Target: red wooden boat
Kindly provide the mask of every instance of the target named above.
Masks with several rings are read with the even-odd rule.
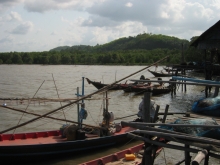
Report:
[[[119,161],[119,160],[124,158],[125,156],[125,154],[132,154],[137,153],[143,149],[144,145],[144,143],[143,143],[136,145],[127,149],[117,152],[113,154],[109,155],[93,160],[80,164],[81,165],[103,165],[110,162],[114,162]]]
[[[36,132],[28,133],[6,134],[0,134],[0,163],[3,164],[15,163],[17,164],[31,161],[31,162],[49,158],[51,157],[77,153],[78,154],[81,152],[88,152],[94,149],[111,146],[120,143],[125,143],[130,138],[127,138],[127,133],[133,131],[135,128],[127,127],[122,127],[121,131],[117,132],[112,135],[100,137],[96,135],[92,134],[85,134],[85,139],[71,141],[67,141],[67,138],[62,138],[60,130],[52,131]]]
[[[108,108],[107,99],[106,100],[105,108],[103,108],[103,119],[102,123],[98,126],[92,126],[81,123],[87,117],[87,111],[83,108],[86,106],[84,102],[80,103],[81,105],[81,109],[78,113],[78,122],[68,121],[78,125],[65,125],[60,128],[60,130],[50,131],[24,133],[8,134],[4,133],[8,131],[24,125],[43,117],[49,117],[49,115],[61,109],[62,108],[58,108],[43,115],[34,114],[39,116],[26,122],[16,126],[0,132],[0,164],[15,164],[27,162],[34,162],[52,157],[58,157],[65,156],[69,154],[78,154],[82,152],[91,152],[95,149],[111,146],[120,143],[125,143],[132,138],[127,138],[127,133],[134,131],[136,129],[131,127],[113,123],[114,117],[113,112],[108,112]],[[81,100],[76,100],[76,101],[65,105],[64,108],[73,104]],[[16,109],[5,106],[0,106],[1,108],[5,108],[14,110]],[[89,97],[89,96],[82,97],[81,99]],[[18,110],[24,113],[25,111]],[[106,93],[106,99],[107,97],[107,91]]]
[[[144,150],[144,143],[143,143],[136,145],[127,149],[117,152],[113,154],[109,155],[93,160],[80,164],[81,165],[103,165],[108,163],[121,164],[120,162],[122,162],[119,160],[122,160],[123,164],[126,164],[125,154],[133,154],[137,155],[139,152]],[[137,161],[137,159],[132,160],[133,164],[140,164],[142,160],[140,157]],[[162,149],[162,147],[158,146],[156,153],[156,155],[158,155]],[[164,140],[166,139],[161,138],[160,141],[160,142],[167,143],[168,141]],[[131,160],[128,160],[129,164],[130,164]]]

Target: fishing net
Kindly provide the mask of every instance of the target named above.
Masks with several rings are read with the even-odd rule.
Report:
[[[220,129],[216,128],[200,127],[185,127],[175,126],[171,127],[167,126],[162,126],[158,128],[160,128],[168,130],[172,130],[172,131],[184,133],[196,136],[205,137],[216,139],[220,140]],[[170,124],[178,124],[195,125],[218,125],[216,121],[215,120],[203,119],[198,119],[186,120],[178,119],[174,122]]]
[[[211,98],[209,98],[201,99],[193,103],[192,110],[193,112],[197,113],[206,114],[204,115],[220,116],[220,95],[219,97]]]

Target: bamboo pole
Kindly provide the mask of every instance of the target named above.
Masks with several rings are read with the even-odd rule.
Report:
[[[11,107],[5,106],[0,105],[1,108],[5,108],[6,109],[15,111],[23,113],[32,115],[37,116],[41,116],[41,115],[34,113],[28,112],[23,110],[17,109]],[[66,119],[62,119],[49,116],[45,116],[44,118],[52,119],[55,120],[68,122],[76,124],[79,124],[79,122],[75,122],[71,120]],[[102,129],[102,127],[95,126],[86,124],[82,124],[82,125],[90,127]]]
[[[161,126],[176,127],[194,127],[209,128],[214,128],[212,129],[216,128],[214,129],[220,128],[220,125],[209,125],[195,124],[172,124],[158,123],[147,123],[135,122],[131,122],[129,123],[133,123],[146,126]]]
[[[59,99],[60,99],[57,87],[55,81],[53,74],[52,73],[53,83],[54,81],[54,86],[55,86],[58,98]],[[66,118],[63,108],[62,110],[63,113],[65,120]],[[60,102],[59,102],[61,107],[62,107],[62,103]],[[67,123],[66,122],[66,124],[67,124]]]
[[[119,80],[114,82],[114,83],[108,85],[90,94],[83,96],[75,101],[69,103],[63,106],[53,110],[38,117],[32,119],[28,121],[18,125],[2,131],[1,130],[0,134],[4,133],[17,128],[25,125],[35,121],[46,116],[51,114],[62,109],[67,107],[80,101],[92,96],[92,95],[103,92],[105,90],[107,90],[113,86],[114,84],[119,83],[119,82],[124,80],[144,70],[145,70],[150,67],[164,60],[170,56],[167,56],[165,57],[160,60],[159,60],[156,62],[146,67],[144,67],[144,68],[129,75]]]
[[[193,136],[177,135],[178,134],[165,133],[153,131],[141,130],[135,130],[134,133],[142,134],[140,133],[147,134],[152,136],[165,137],[171,137],[169,136],[176,138],[174,137],[182,139],[195,141],[203,143],[209,143],[215,145],[220,146],[220,140],[209,139],[209,141],[207,137],[205,140],[202,136],[202,139],[201,137]]]
[[[153,140],[148,139],[143,137],[144,136],[139,136],[132,133],[128,133],[127,136],[130,138],[135,138],[133,139],[141,140],[145,142],[153,144],[158,146],[165,147],[169,148],[174,149],[185,151],[196,153],[198,153],[200,150],[192,148],[187,148],[180,146],[173,145],[171,144],[167,144]],[[210,156],[215,158],[220,159],[220,155],[216,154],[210,152],[209,154]]]
[[[0,100],[7,101],[27,101],[31,102],[31,101],[46,102],[69,102],[75,100],[77,100],[77,98],[59,98],[61,99],[53,98],[0,98]],[[96,98],[90,99],[92,98],[87,98],[87,100],[103,100],[103,98]],[[109,97],[108,99],[110,99]]]
[[[148,127],[141,125],[135,124],[135,122],[129,123],[131,122],[122,122],[122,125],[127,126],[129,126],[137,129],[153,131],[167,133],[173,134],[186,136],[189,137],[196,137],[194,136],[189,134],[178,132],[168,130],[159,128],[152,127]],[[194,141],[186,141],[188,142],[179,139],[170,137],[171,138],[165,138],[171,141],[178,141],[176,142],[192,145],[197,147],[204,148],[210,150],[217,151],[215,152],[220,152],[220,148],[219,148],[208,143],[198,143]],[[201,139],[213,140],[209,138],[208,139],[205,137],[204,137]]]
[[[199,83],[184,82],[176,81],[172,81],[158,80],[138,80],[132,79],[129,81],[140,82],[146,82],[144,83],[152,82],[165,83],[169,83],[173,84],[171,83],[176,84],[174,83],[178,84],[182,84],[193,85],[205,86],[220,87],[220,84],[215,83],[217,84]]]
[[[35,93],[32,98],[34,98],[39,90],[40,90],[41,86],[44,84],[45,80],[44,80],[38,88],[36,92]],[[23,113],[20,118],[17,124],[18,126],[19,124],[20,123],[22,118],[23,118],[24,114],[25,113]],[[25,109],[26,112],[28,108],[30,104],[29,105],[29,101],[28,104]],[[17,127],[16,126],[13,132],[14,135],[14,131],[15,132]]]

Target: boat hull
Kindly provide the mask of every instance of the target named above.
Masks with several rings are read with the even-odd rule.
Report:
[[[169,87],[156,87],[152,86],[140,87],[136,86],[133,86],[129,87],[125,89],[124,88],[124,92],[134,92],[136,96],[137,95],[142,94],[145,92],[151,92],[153,96],[158,95],[168,93],[171,91]]]
[[[15,134],[11,141],[9,140],[12,136],[9,134],[4,135],[4,134],[1,135],[0,148],[0,163],[22,163],[32,161],[36,161],[51,158],[49,157],[64,156],[71,154],[79,154],[83,152],[91,152],[96,149],[107,147],[120,143],[124,143],[131,139],[127,138],[127,133],[135,129],[129,127],[125,127],[119,132],[114,135],[110,136],[98,137],[88,138],[84,140],[67,141],[65,137],[63,139],[59,131],[40,132],[34,133],[29,133],[24,136],[26,134]]]
[[[107,86],[109,84],[104,84],[100,82],[91,81],[90,79],[86,78],[87,82],[90,84],[91,84],[98,89],[100,89]],[[111,86],[110,85],[109,90],[119,90],[123,88],[119,85],[121,84],[115,84]]]

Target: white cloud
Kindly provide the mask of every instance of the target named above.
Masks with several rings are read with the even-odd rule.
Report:
[[[11,11],[10,15],[12,22],[14,20],[18,21],[22,21],[22,19],[20,15],[16,12]]]
[[[129,2],[124,5],[127,7],[132,7],[133,5],[133,4]]]
[[[8,43],[6,42],[11,43],[13,41],[13,37],[11,37],[10,35],[4,38],[0,39],[0,43]]]
[[[13,29],[11,33],[16,34],[27,34],[33,27],[33,23],[29,21],[25,22],[24,22],[20,24],[16,27]]]
[[[32,0],[26,0],[25,3],[25,9],[26,9],[30,12],[37,12],[41,13],[52,10],[68,9],[71,10],[83,10],[88,7],[92,6],[93,4],[98,2],[102,2],[102,0],[67,0]]]
[[[1,0],[0,3],[0,13],[1,13],[14,6],[18,5],[18,4],[23,2],[25,0]]]
[[[147,1],[141,0],[58,0],[0,0],[0,24],[1,28],[0,35],[0,42],[5,45],[0,44],[0,51],[10,51],[22,50],[43,51],[48,50],[58,46],[68,45],[69,46],[82,44],[89,45],[103,44],[122,37],[134,36],[144,32],[148,33],[168,35],[190,40],[189,39],[195,35],[199,35],[219,20],[220,14],[218,11],[220,7],[220,2],[216,0],[203,0],[199,1],[191,0],[149,0]],[[13,50],[11,46],[13,44]]]

